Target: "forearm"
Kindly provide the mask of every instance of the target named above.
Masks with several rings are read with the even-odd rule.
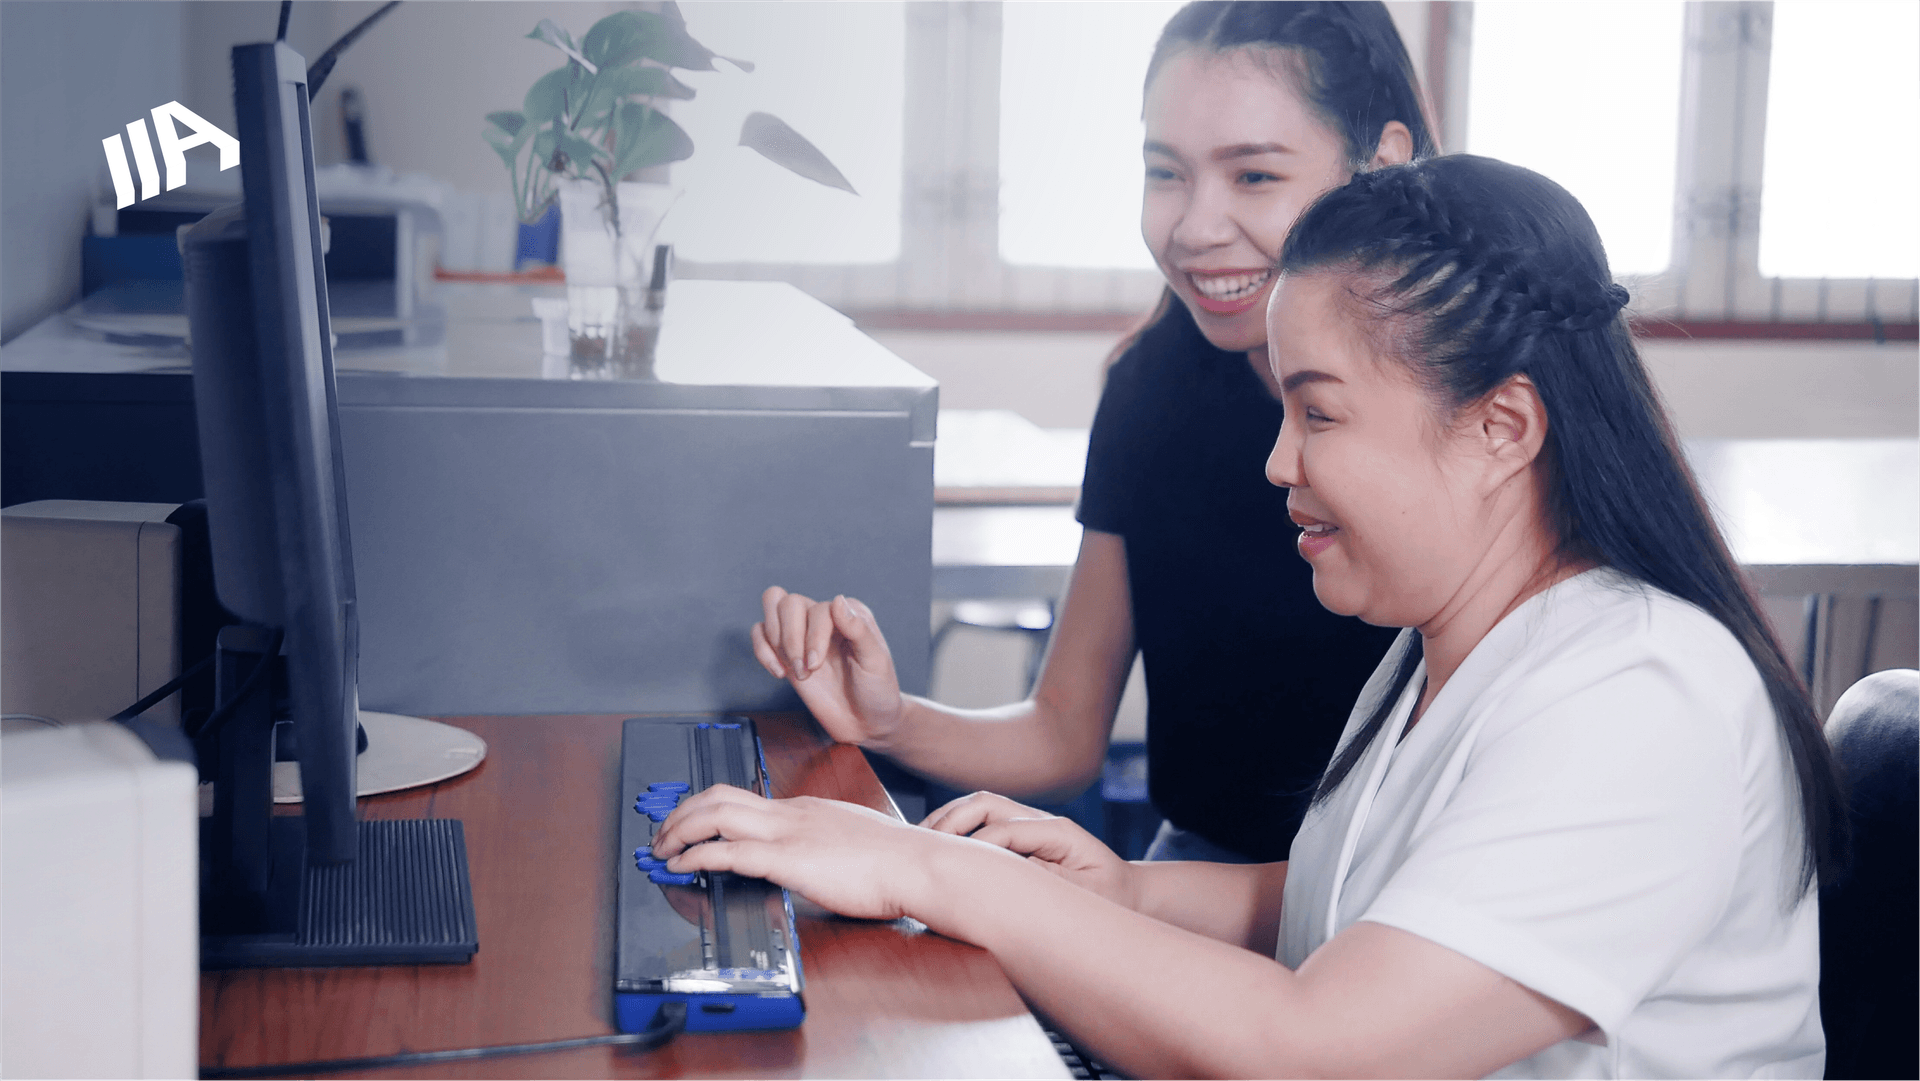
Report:
[[[1137,862],[1132,865],[1133,907],[1144,915],[1205,936],[1267,956],[1274,955],[1288,863],[1228,864],[1198,862]]]
[[[1104,753],[1105,724],[1096,719],[1075,724],[1035,698],[990,709],[960,709],[914,696],[906,696],[903,721],[887,739],[869,741],[866,746],[913,772],[948,787],[965,790],[984,789],[1027,800],[1046,801],[1068,798],[1096,779]]]
[[[1118,536],[1087,530],[1034,693],[1025,701],[991,709],[964,710],[905,695],[902,721],[864,745],[891,758],[908,769],[955,789],[984,789],[1026,800],[1045,801],[1072,797],[1097,777],[1118,705],[1136,656],[1124,543]]]
[[[1256,869],[1173,868],[1139,889],[1099,874],[1069,880],[1071,865],[1018,854],[987,840],[912,827],[870,809],[809,797],[772,801],[729,786],[716,786],[680,804],[653,842],[674,871],[728,871],[778,882],[839,913],[864,918],[918,917],[938,932],[987,948],[1028,1001],[1113,1064],[1136,1076],[1481,1076],[1593,1027],[1589,1018],[1444,945],[1383,924],[1358,921],[1319,947],[1294,971],[1265,955],[1152,918],[1121,902],[1142,902],[1202,923],[1195,910],[1168,902],[1173,889],[1239,891],[1205,901],[1247,907],[1284,879],[1285,864]],[[1030,831],[1047,823],[1021,817],[1011,823]],[[1233,929],[1237,920],[1209,924],[1215,933]]]
[[[1150,918],[1065,881],[1034,862],[992,852],[942,860],[931,870],[929,895],[915,914],[936,930],[989,949],[1029,1003],[1112,1063],[1134,1076],[1203,1077],[1316,1073],[1321,1052],[1311,1042],[1312,1026],[1289,1026],[1284,1018],[1302,1015],[1297,977],[1271,958]]]

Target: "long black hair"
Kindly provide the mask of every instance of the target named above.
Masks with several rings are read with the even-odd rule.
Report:
[[[1549,420],[1541,461],[1548,485],[1548,512],[1562,557],[1612,568],[1698,606],[1728,628],[1758,669],[1788,746],[1800,794],[1803,823],[1802,889],[1818,874],[1829,881],[1846,854],[1845,817],[1838,777],[1816,712],[1712,518],[1620,313],[1629,297],[1612,279],[1598,233],[1578,200],[1545,176],[1488,158],[1458,155],[1364,173],[1319,199],[1299,219],[1284,245],[1279,268],[1284,275],[1322,269],[1350,275],[1353,295],[1397,332],[1379,337],[1415,372],[1444,415],[1481,400],[1515,374],[1525,374],[1539,391]],[[1394,685],[1329,766],[1315,794],[1322,800],[1343,780],[1378,733],[1418,661],[1418,639],[1396,667]]]
[[[1302,96],[1325,124],[1342,138],[1350,169],[1359,170],[1373,157],[1387,123],[1398,120],[1409,129],[1415,161],[1438,153],[1412,62],[1383,2],[1299,2],[1295,0],[1197,0],[1181,8],[1163,28],[1148,65],[1142,93],[1172,55],[1193,47],[1219,53],[1248,48],[1280,51],[1283,62],[1292,60]],[[1152,312],[1116,346],[1108,361],[1115,360],[1178,306],[1171,288],[1165,289]]]
[[[1359,170],[1373,157],[1386,124],[1397,119],[1409,128],[1416,160],[1434,155],[1436,148],[1411,60],[1383,2],[1283,2],[1279,0],[1197,0],[1180,9],[1164,27],[1148,65],[1145,82],[1148,87],[1168,58],[1181,51],[1196,47],[1219,53],[1248,47],[1277,50],[1299,58],[1302,94],[1329,128],[1342,136],[1351,169]]]

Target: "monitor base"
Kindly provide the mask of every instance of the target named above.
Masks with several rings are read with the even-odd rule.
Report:
[[[388,793],[446,780],[470,771],[483,761],[488,750],[484,739],[464,729],[428,719],[360,709],[359,716],[367,748],[357,756],[357,797]],[[298,804],[302,799],[298,766],[293,762],[275,762],[273,769],[273,802]]]
[[[276,816],[272,822],[272,868],[264,908],[246,904],[221,904],[216,897],[203,897],[201,969],[467,962],[479,947],[462,825],[458,820],[426,819],[359,821],[357,859],[346,863],[310,866],[305,859],[303,821],[298,816]]]

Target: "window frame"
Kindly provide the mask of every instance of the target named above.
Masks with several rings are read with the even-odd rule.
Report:
[[[1000,0],[935,0],[906,3],[906,88],[900,256],[888,264],[830,264],[681,263],[683,276],[786,281],[867,324],[894,328],[1042,329],[1058,322],[1062,329],[1105,329],[1126,327],[1154,304],[1164,282],[1155,270],[1023,266],[1004,262],[998,253]]]
[[[894,262],[875,264],[682,263],[685,276],[786,281],[875,328],[1123,330],[1151,309],[1164,283],[1154,270],[1017,266],[999,258],[997,229],[1001,0],[937,0],[906,4],[906,84],[901,250]],[[1629,277],[1637,332],[1650,337],[1915,339],[1920,316],[1920,279],[1768,278],[1758,268],[1760,206],[1773,9],[1772,0],[1691,0],[1686,4],[1672,262],[1664,273]],[[1408,40],[1423,69],[1442,148],[1454,151],[1465,145],[1472,0],[1430,0],[1423,41]]]
[[[1913,323],[1920,315],[1920,279],[1766,277],[1758,269],[1760,218],[1773,20],[1772,0],[1737,0],[1721,3],[1693,0],[1687,4],[1682,96],[1680,176],[1676,195],[1675,258],[1657,309],[1686,321],[1792,325]]]

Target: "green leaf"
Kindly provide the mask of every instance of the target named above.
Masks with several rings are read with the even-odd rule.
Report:
[[[550,19],[543,18],[528,38],[543,41],[558,49],[575,61],[586,67],[591,74],[595,69],[595,65],[590,62],[586,58],[574,44],[569,34]]]
[[[510,171],[514,169],[519,155],[519,147],[514,140],[507,138],[498,128],[488,128],[483,131],[483,136]]]
[[[544,75],[529,89],[522,104],[526,122],[538,126],[562,117],[570,100],[578,101],[581,96],[579,84],[585,79],[576,80],[577,67],[569,63]]]
[[[667,21],[652,12],[618,11],[596,22],[583,39],[582,50],[587,60],[603,69],[631,64],[646,55],[649,44],[665,35],[669,29]]]
[[[609,114],[623,102],[642,96],[691,99],[696,91],[681,83],[666,69],[654,66],[631,65],[620,67],[602,67],[600,73],[589,80],[584,103],[576,108],[574,129],[603,129],[609,124]]]
[[[516,170],[521,151],[534,133],[534,127],[526,124],[522,114],[515,112],[496,112],[488,114],[489,126],[483,129],[482,135],[506,164],[510,171]]]
[[[539,130],[532,140],[532,149],[534,160],[543,168],[549,168],[558,137],[555,128],[547,127]]]
[[[748,115],[743,123],[739,144],[754,150],[775,163],[801,176],[826,186],[858,194],[854,188],[824,154],[782,120],[765,113],[756,112]]]
[[[619,110],[615,126],[616,156],[612,174],[616,180],[635,170],[686,159],[695,151],[691,138],[677,123],[658,111],[637,102],[627,102]]]
[[[587,175],[593,161],[597,158],[611,157],[604,150],[592,142],[565,130],[557,130],[557,144],[560,150],[565,153],[570,160],[570,170],[577,175]]]
[[[753,62],[718,55],[713,53],[691,37],[686,28],[684,17],[675,0],[664,0],[660,10],[660,17],[665,20],[669,36],[679,42],[680,55],[699,62],[687,63],[678,63],[666,56],[655,56],[671,66],[692,70],[715,70],[711,63],[713,59],[724,60],[743,72],[750,73],[754,71]]]
[[[565,51],[572,50],[576,48],[570,33],[551,20],[543,18],[533,31],[525,36],[530,39],[541,40]]]
[[[715,54],[693,38],[687,31],[684,18],[674,0],[667,0],[661,7],[658,17],[661,21],[662,31],[653,40],[645,55],[673,68],[704,71],[716,70],[713,63]]]
[[[504,130],[509,137],[517,135],[525,124],[525,117],[522,113],[510,111],[500,111],[487,114],[486,119],[500,129]]]
[[[604,94],[610,104],[613,100],[642,96],[692,99],[696,91],[677,80],[668,69],[649,66],[628,66],[604,70],[594,80],[596,100]]]
[[[508,136],[502,129],[497,127],[483,128],[482,136],[502,159],[511,171],[515,166],[523,140]]]

